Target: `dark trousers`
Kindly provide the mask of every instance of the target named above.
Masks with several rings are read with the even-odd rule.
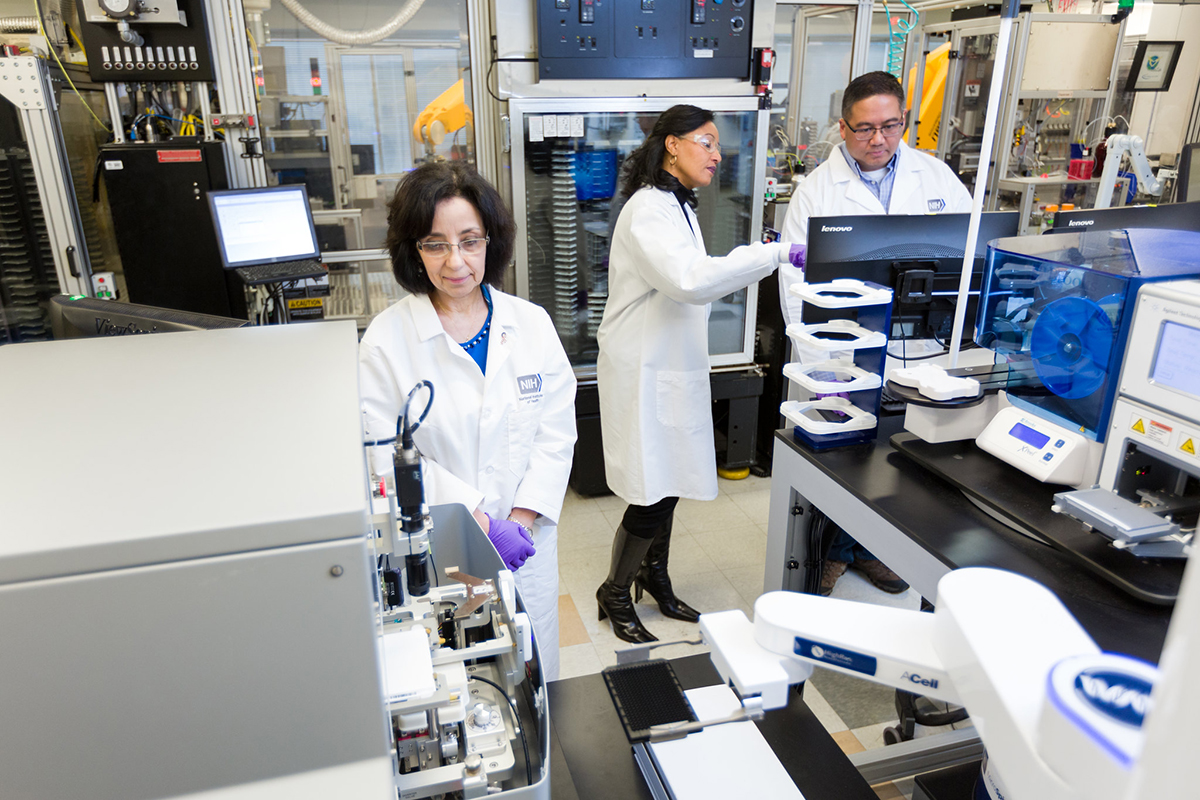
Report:
[[[668,497],[648,506],[628,505],[621,524],[629,535],[639,538],[648,539],[653,538],[672,516],[679,499],[678,497]]]

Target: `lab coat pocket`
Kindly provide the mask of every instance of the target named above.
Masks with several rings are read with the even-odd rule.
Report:
[[[660,370],[656,374],[656,415],[659,422],[665,426],[680,429],[700,429],[711,422],[709,371],[705,370],[673,371]]]
[[[518,477],[522,477],[527,469],[532,445],[535,436],[540,415],[540,406],[534,405],[533,407],[510,411],[507,418],[508,434],[509,470]]]

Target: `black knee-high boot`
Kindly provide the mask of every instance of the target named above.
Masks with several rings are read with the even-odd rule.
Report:
[[[635,602],[640,601],[643,591],[648,592],[658,603],[660,609],[664,616],[689,622],[698,622],[700,613],[675,596],[668,573],[668,561],[673,520],[673,516],[666,520],[647,552],[643,564],[635,576],[636,587],[635,594]]]
[[[621,526],[617,529],[613,546],[609,577],[598,589],[596,595],[599,611],[599,620],[603,621],[606,617],[611,618],[613,630],[617,637],[627,642],[642,643],[657,641],[656,637],[643,626],[636,614],[630,592],[636,574],[652,543],[652,539],[632,536]]]

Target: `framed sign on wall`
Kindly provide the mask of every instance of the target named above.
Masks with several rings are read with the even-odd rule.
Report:
[[[1124,91],[1142,92],[1149,91],[1157,92],[1167,91],[1170,87],[1183,45],[1183,41],[1143,41],[1138,44]]]

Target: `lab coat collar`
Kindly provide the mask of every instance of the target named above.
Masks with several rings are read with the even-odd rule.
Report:
[[[436,311],[428,294],[413,295],[413,307],[412,311],[420,341],[425,342],[444,332]],[[492,330],[500,327],[514,332],[519,326],[509,302],[509,297],[493,287],[489,287],[493,305],[492,320]]]
[[[843,186],[846,198],[862,206],[871,213],[887,213],[873,193],[869,190],[849,163],[841,146],[834,148],[829,158],[832,179],[835,184]],[[925,166],[920,158],[916,157],[902,140],[896,152],[895,168],[896,172],[890,206],[899,208],[919,184],[919,180],[911,181],[905,179],[906,175],[922,171]]]

